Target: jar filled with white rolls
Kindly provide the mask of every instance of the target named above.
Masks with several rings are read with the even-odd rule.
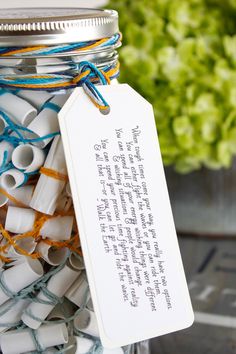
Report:
[[[119,68],[117,48],[122,44],[118,26],[118,16],[115,11],[71,8],[38,8],[26,9],[0,9],[0,264],[0,346],[3,354],[37,353],[60,353],[79,354],[94,353],[113,354],[134,353],[134,345],[110,350],[103,347],[99,338],[99,332],[88,283],[79,236],[79,226],[76,222],[58,120],[58,113],[74,89],[79,86],[90,89],[92,85],[113,83],[119,75]],[[107,108],[99,102],[101,110]]]

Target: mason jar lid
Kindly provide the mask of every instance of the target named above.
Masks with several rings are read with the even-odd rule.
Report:
[[[18,8],[16,9],[0,9],[0,40],[1,46],[9,47],[14,46],[49,45],[68,43],[72,43],[95,40],[112,36],[119,31],[118,22],[118,12],[111,10],[90,9],[82,8],[26,8],[22,9]]]

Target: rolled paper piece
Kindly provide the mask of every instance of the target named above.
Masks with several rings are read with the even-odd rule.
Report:
[[[51,277],[47,284],[47,289],[58,297],[61,298],[65,294],[68,289],[76,280],[80,273],[72,269],[66,264],[60,271]],[[24,312],[22,316],[22,320],[27,326],[31,328],[36,329],[41,325],[40,321],[36,320],[36,317],[44,321],[55,306],[54,304],[45,304],[37,302],[32,302],[27,308],[25,312]],[[48,297],[47,297],[42,290],[37,296],[36,299],[47,301],[49,301]]]
[[[15,75],[19,73],[20,74],[21,72],[21,74],[23,73],[19,70],[13,68],[7,67],[2,68],[1,66],[0,71],[0,75]]]
[[[94,311],[94,308],[91,296],[90,299],[88,301],[86,306],[88,310],[89,309],[90,311]]]
[[[11,206],[9,206],[7,212],[5,224],[5,229],[10,232],[19,234],[27,232],[33,229],[34,224],[36,217],[36,213],[34,210],[30,209],[22,208]]]
[[[61,240],[69,240],[71,237],[72,230],[74,218],[73,216],[57,216],[59,217],[54,217],[50,219],[45,222],[41,229],[40,234],[43,238],[48,238],[54,240],[60,241]]]
[[[27,173],[35,172],[36,171],[44,164],[45,158],[45,152],[41,149],[35,146],[33,146],[29,144],[21,144],[23,145],[18,145],[14,150],[12,154],[12,162],[14,166],[18,169],[23,170]]]
[[[29,299],[19,299],[16,303],[15,300],[9,300],[2,305],[0,307],[0,333],[3,332],[12,327],[15,327],[16,324],[20,322],[22,313],[23,311],[28,305],[30,301]],[[10,324],[6,327],[5,324]]]
[[[14,354],[25,353],[37,350],[35,340],[32,334],[30,329],[26,328],[27,329],[9,331],[1,335],[1,349],[3,354]],[[68,332],[67,328],[65,324],[47,324],[42,326],[36,331],[35,336],[40,346],[45,349],[58,345],[64,344],[68,342]]]
[[[40,110],[44,104],[52,98],[52,94],[49,93],[45,91],[40,91],[24,90],[18,90],[16,93],[16,95],[24,99],[34,106],[37,110]]]
[[[0,63],[1,67],[5,67],[3,66],[15,68],[15,66],[16,66],[20,65],[23,61],[23,59],[13,58],[5,58],[1,57]]]
[[[10,115],[13,120],[17,123],[22,125],[26,127],[34,120],[37,115],[37,110],[30,104],[26,101],[19,97],[7,91],[1,89],[0,94],[0,106],[3,111]]]
[[[92,348],[94,345],[94,341],[93,341],[90,339],[82,337],[76,337],[77,346],[75,354],[85,354],[89,353]]]
[[[66,189],[65,187],[66,191],[66,194],[70,197],[72,197],[71,186],[70,188],[70,184],[69,181],[66,185]]]
[[[74,314],[75,310],[74,307],[69,301],[65,299],[62,304],[57,304],[54,308],[50,313],[47,318],[47,320],[63,320],[70,317]]]
[[[3,189],[10,190],[16,189],[17,188],[24,184],[27,180],[27,176],[22,172],[16,169],[10,169],[6,171],[2,173],[2,174],[0,177],[0,185],[1,185]]]
[[[9,194],[18,201],[28,207],[32,198],[34,187],[33,185],[24,185],[24,186],[11,190]],[[9,199],[8,204],[9,205],[16,205],[17,203],[16,204],[13,200]]]
[[[65,261],[68,255],[68,249],[64,247],[62,248],[56,248],[47,244],[43,241],[38,243],[36,250],[47,263],[54,266],[61,264]]]
[[[29,254],[33,253],[36,248],[37,244],[37,242],[35,242],[35,239],[31,237],[27,238],[21,239],[15,241],[15,244],[25,251]],[[22,253],[12,246],[9,249],[9,250],[6,255],[7,258],[12,258],[17,257],[19,260],[19,258],[23,258]]]
[[[3,117],[0,115],[0,135],[2,135],[3,134],[5,129],[7,125]]]
[[[2,207],[8,203],[9,199],[4,195],[0,193],[0,207]]]
[[[10,143],[6,141],[1,141],[0,144],[0,167],[4,161],[5,157],[5,153],[6,155],[6,162],[7,164],[10,160],[11,162],[12,153],[14,149],[14,146]]]
[[[72,336],[70,337],[69,338],[68,343],[63,346],[63,351],[64,349],[65,353],[70,354],[76,354],[76,348],[77,346],[76,337]]]
[[[71,66],[69,65],[65,65],[65,64],[61,59],[57,58],[40,58],[36,59],[36,72],[41,74],[45,73],[49,73],[62,72],[71,69]]]
[[[88,282],[85,273],[81,273],[81,274],[77,280],[72,285],[67,291],[65,294],[65,297],[73,303],[79,307],[83,306],[85,304],[83,303],[87,301],[89,295],[88,290]]]
[[[99,333],[96,316],[95,317],[95,313],[87,309],[83,309],[74,320],[74,325],[75,329],[95,337],[99,337]]]
[[[55,95],[51,100],[46,103],[44,108],[40,112],[37,116],[28,127],[33,133],[26,133],[26,137],[31,138],[38,138],[43,137],[52,133],[55,133],[59,131],[58,114],[61,108],[65,103],[69,95]],[[53,139],[49,138],[34,143],[34,144],[43,148]]]
[[[67,212],[72,206],[72,198],[64,194],[62,196],[61,194],[61,198],[60,196],[57,203],[57,207],[56,210],[58,211],[62,211]]]
[[[12,293],[16,293],[28,286],[40,278],[43,274],[43,268],[40,262],[29,257],[25,257],[25,261],[3,271],[2,276],[3,281],[6,286]],[[0,288],[0,305],[7,301],[10,297]]]
[[[47,176],[48,175],[41,174],[35,189],[30,205],[32,208],[46,214],[53,215],[55,211],[57,206],[57,202],[64,188],[66,182],[63,180],[59,180],[55,178]],[[48,168],[66,175],[67,173],[66,165],[61,137],[55,137],[48,154],[44,166],[46,168]]]
[[[83,259],[84,258],[78,255],[76,255],[72,253],[71,254],[69,257],[69,261],[71,265],[74,269],[80,270],[84,270],[85,269],[85,265]]]
[[[124,352],[122,348],[118,348],[112,349],[103,348],[103,350],[102,354],[124,354]]]

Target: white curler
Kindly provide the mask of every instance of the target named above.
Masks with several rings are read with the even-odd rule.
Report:
[[[32,198],[34,187],[33,185],[24,185],[24,186],[11,190],[9,194],[18,201],[22,203],[25,207],[29,206],[30,202]],[[9,199],[8,204],[9,205],[14,206],[15,204],[15,202]]]
[[[16,324],[20,322],[22,313],[23,311],[28,305],[30,301],[29,299],[19,299],[16,303],[15,300],[10,300],[0,306],[0,315],[1,313],[0,320],[0,332],[4,332],[12,327],[15,327]],[[5,324],[10,324],[6,327]]]
[[[69,257],[69,261],[71,265],[74,269],[80,270],[84,270],[85,269],[85,265],[84,262],[83,257],[79,256],[80,255],[76,255],[72,253],[71,254]]]
[[[83,271],[79,277],[76,282],[74,282],[65,294],[65,297],[73,303],[79,307],[82,307],[87,300],[90,295],[89,296],[88,287],[88,282],[85,274]]]
[[[9,206],[7,212],[5,224],[5,229],[10,232],[19,234],[27,232],[33,229],[34,224],[36,217],[36,213],[34,210],[30,209],[22,208],[11,206]]]
[[[18,145],[14,150],[12,154],[12,162],[14,166],[18,169],[23,170],[27,173],[29,173],[37,171],[43,164],[45,160],[45,152],[41,149],[35,146],[33,146],[29,144],[21,144],[23,145]]]
[[[74,325],[75,329],[87,334],[91,335],[95,337],[99,337],[99,332],[97,322],[97,320],[94,312],[90,311],[87,309],[83,309],[74,320]]]
[[[5,152],[7,152],[7,156],[6,163],[7,163],[11,160],[13,149],[14,151],[14,146],[10,143],[6,141],[2,141],[1,143],[0,141],[0,165],[2,165],[2,162],[3,164]]]
[[[27,257],[24,262],[16,265],[3,271],[2,275],[1,275],[5,285],[11,292],[16,293],[29,285],[40,278],[43,274],[43,268],[41,264],[38,260],[34,260],[29,257]],[[0,305],[7,301],[10,297],[0,288]]]
[[[66,247],[57,249],[54,247],[50,245],[49,245],[42,241],[38,243],[36,250],[41,256],[41,258],[45,260],[48,264],[55,266],[63,263],[66,259],[68,255],[68,250]]]
[[[55,211],[57,206],[57,202],[64,188],[66,182],[49,177],[43,174],[41,174],[35,189],[30,205],[32,208],[46,214],[53,215]],[[52,169],[63,174],[67,174],[66,164],[64,154],[63,146],[61,138],[59,137],[55,137],[48,154],[45,162],[44,167],[47,168]]]
[[[3,134],[5,129],[7,125],[3,117],[0,115],[0,135],[2,135]]]
[[[33,133],[26,133],[26,137],[33,138],[39,138],[47,135],[53,133],[57,132],[61,129],[59,129],[58,117],[58,113],[52,106],[51,108],[48,104],[48,108],[47,105],[37,116],[28,127]],[[56,95],[47,103],[54,105],[55,105],[59,107],[62,107],[66,101],[68,97],[68,95]],[[35,143],[35,145],[39,146],[43,148],[52,140],[52,138],[48,138]]]
[[[40,235],[44,238],[48,238],[54,240],[60,241],[61,240],[69,240],[71,237],[72,229],[74,220],[74,216],[57,216],[59,217],[54,217],[46,221],[42,227],[40,231]]]
[[[30,329],[26,328],[27,329],[9,331],[1,335],[1,349],[3,354],[14,354],[25,353],[37,350],[35,343],[34,337],[33,337]],[[47,324],[41,326],[36,332],[35,334],[38,342],[42,348],[48,348],[59,345],[64,344],[68,342],[68,332],[67,328],[65,324]]]
[[[11,116],[12,119],[17,123],[22,125],[26,127],[34,120],[37,115],[37,110],[30,104],[26,101],[19,97],[9,92],[2,90],[0,92],[0,105],[1,109]]]
[[[16,169],[11,169],[2,173],[2,174],[0,177],[0,183],[3,189],[10,190],[16,189],[17,188],[21,186],[26,181],[27,177],[24,173]]]
[[[47,284],[47,289],[52,293],[61,298],[72,284],[73,284],[79,275],[79,272],[72,269],[66,265],[60,271],[51,277]],[[36,302],[32,302],[28,307],[25,312],[22,316],[22,320],[27,326],[31,328],[36,329],[41,325],[40,321],[36,320],[36,318],[40,318],[42,320],[46,319],[49,314],[55,306],[54,304],[47,304]],[[50,301],[46,296],[42,290],[37,296],[36,299],[40,299],[46,301]],[[31,317],[28,313],[32,314],[35,318]]]
[[[24,99],[34,106],[36,109],[40,110],[44,104],[52,98],[52,94],[49,93],[45,91],[40,91],[24,90],[20,90],[15,94],[20,97]]]
[[[82,337],[76,337],[77,346],[75,354],[85,354],[89,353],[92,348],[94,345],[94,341],[93,341],[90,339]]]

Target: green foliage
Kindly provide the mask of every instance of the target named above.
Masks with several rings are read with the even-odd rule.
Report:
[[[120,27],[123,34],[123,46],[120,50],[121,64],[121,82],[127,82],[147,98],[154,106],[157,127],[163,159],[166,165],[173,164],[178,172],[187,173],[205,166],[214,169],[230,167],[233,156],[236,152],[236,0],[111,0],[109,6],[119,11],[120,17]]]

